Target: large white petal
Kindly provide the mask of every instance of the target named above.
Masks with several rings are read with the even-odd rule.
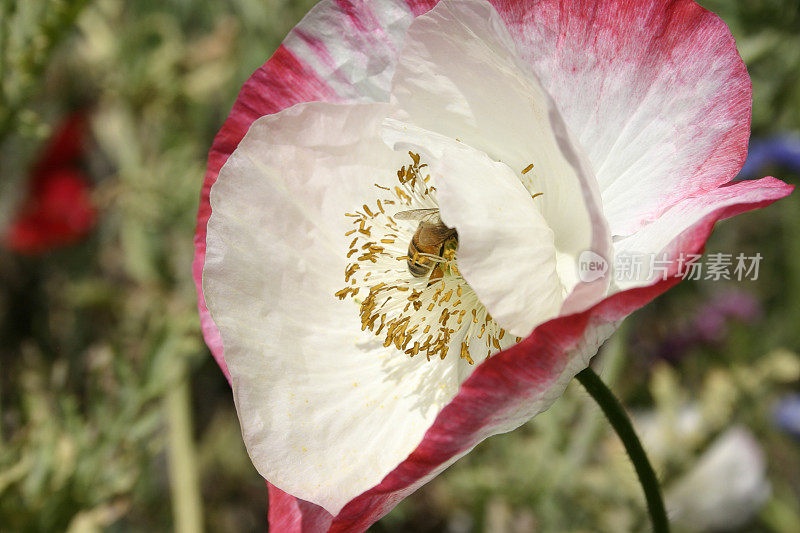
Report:
[[[561,0],[495,0],[524,60],[530,64],[556,102],[571,131],[589,157],[601,188],[604,209],[614,236],[627,236],[662,214],[664,210],[681,199],[709,191],[733,178],[744,161],[749,133],[751,96],[750,81],[726,23],[693,0],[574,0],[567,5]]]
[[[475,0],[452,1],[444,0],[428,13],[417,18],[409,28],[405,46],[400,54],[392,86],[392,97],[407,114],[407,120],[424,128],[461,141],[508,165],[532,194],[543,193],[537,200],[541,212],[554,233],[559,265],[559,273],[570,291],[579,284],[576,263],[580,253],[590,249],[605,257],[609,257],[610,237],[602,212],[596,180],[582,151],[571,139],[555,105],[530,69],[517,55],[514,43],[503,22],[489,3]],[[609,278],[602,278],[593,284],[583,284],[565,306],[565,312],[573,312],[587,307],[604,295]],[[521,172],[532,163],[534,168],[526,174]]]
[[[204,290],[211,314],[221,333],[246,447],[258,471],[279,489],[320,505],[335,515],[346,502],[375,485],[417,446],[440,409],[457,393],[460,381],[457,356],[433,363],[384,347],[371,332],[362,332],[356,303],[333,296],[344,284],[347,242],[344,232],[351,224],[344,215],[375,195],[372,184],[394,175],[404,156],[390,151],[378,137],[378,125],[386,110],[383,105],[365,104],[350,106],[309,103],[257,120],[222,170],[211,192],[212,215],[208,227]]]
[[[497,322],[515,336],[527,337],[536,326],[558,315],[564,298],[564,288],[556,272],[556,251],[553,232],[540,213],[535,203],[514,172],[504,164],[492,161],[484,154],[465,147],[450,149],[433,165],[442,220],[449,226],[457,228],[459,235],[458,268]]]
[[[459,270],[497,323],[515,336],[526,337],[539,324],[558,315],[567,293],[557,271],[557,262],[553,231],[541,214],[535,201],[514,172],[504,163],[492,160],[484,153],[454,139],[393,119],[386,119],[382,131],[384,141],[398,151],[411,150],[423,154],[430,166],[442,220],[445,224],[458,230],[459,242],[457,257]]]
[[[383,102],[388,101],[390,83],[394,70],[397,55],[405,37],[405,33],[414,16],[408,5],[400,0],[359,0],[344,2],[321,0],[288,35],[282,44],[341,98],[351,101],[364,101]]]

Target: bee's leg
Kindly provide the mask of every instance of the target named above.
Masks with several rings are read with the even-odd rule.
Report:
[[[444,264],[445,259],[442,256],[445,247],[443,243],[438,252],[438,255],[441,261],[437,261],[428,279],[429,279],[428,286],[432,285],[442,279],[444,275],[444,271],[442,267],[445,263]]]
[[[441,263],[437,263],[437,264],[433,269],[428,279],[428,286],[432,285],[442,279],[444,274],[443,270],[441,267]]]

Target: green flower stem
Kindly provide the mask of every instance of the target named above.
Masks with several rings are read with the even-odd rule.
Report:
[[[191,392],[188,374],[184,362],[179,362],[182,373],[180,381],[171,387],[166,393],[164,400],[167,422],[169,429],[168,451],[169,463],[169,475],[174,525],[175,533],[199,533],[203,532],[202,503],[198,478],[195,448],[192,437],[191,404]]]
[[[654,533],[668,533],[669,526],[659,484],[656,475],[636,434],[629,418],[621,404],[596,373],[591,368],[587,368],[575,376],[601,408],[624,445],[637,473],[645,495]]]
[[[585,462],[597,439],[601,436],[604,427],[602,417],[596,406],[589,398],[585,398],[585,402],[576,434],[570,438],[570,445],[564,455],[565,460],[556,480],[561,483],[570,484],[575,478],[575,474]],[[602,369],[599,374],[608,387],[613,387],[624,365],[627,334],[629,322],[625,321],[611,338],[603,349],[601,363]]]

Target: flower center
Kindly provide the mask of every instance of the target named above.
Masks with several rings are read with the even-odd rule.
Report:
[[[345,234],[353,237],[346,256],[352,260],[345,268],[345,286],[335,294],[341,299],[351,298],[359,305],[362,328],[384,338],[384,347],[393,346],[412,357],[422,352],[429,361],[433,357],[444,359],[452,348],[458,350],[460,357],[472,364],[522,340],[509,335],[496,323],[459,272],[457,264],[458,236],[456,230],[443,224],[438,214],[436,188],[432,185],[418,154],[410,152],[411,164],[396,171],[398,183],[390,187],[376,184],[380,196],[373,209],[364,203],[361,209],[345,215],[352,219],[354,227]]]

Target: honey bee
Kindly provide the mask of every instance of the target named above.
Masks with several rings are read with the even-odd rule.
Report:
[[[416,209],[399,212],[393,217],[400,220],[419,220],[419,224],[409,244],[407,258],[408,271],[415,277],[424,277],[431,273],[438,264],[444,261],[442,255],[446,246],[457,244],[458,235],[456,230],[445,225],[439,215],[439,209],[435,208]]]

